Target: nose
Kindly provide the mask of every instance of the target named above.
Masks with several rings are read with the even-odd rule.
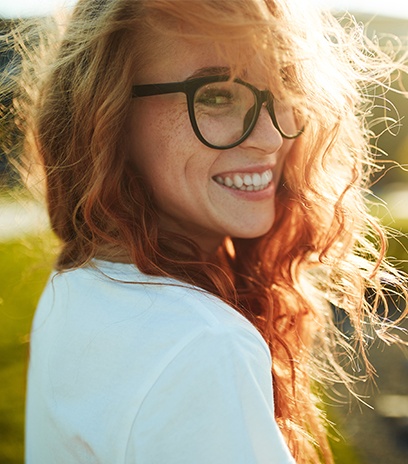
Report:
[[[242,147],[255,149],[269,153],[273,153],[279,150],[283,143],[283,139],[282,136],[275,126],[268,110],[264,104],[263,104],[254,128],[250,134],[241,144]]]

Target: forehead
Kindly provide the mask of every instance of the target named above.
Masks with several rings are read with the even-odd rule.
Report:
[[[149,56],[146,65],[141,68],[138,72],[140,83],[147,82],[161,82],[180,81],[184,80],[194,73],[197,69],[212,66],[223,66],[226,64],[219,55],[214,44],[210,43],[201,43],[181,38],[160,36],[150,44],[148,52]]]
[[[139,83],[179,82],[198,74],[220,74],[217,69],[228,69],[244,78],[265,82],[265,70],[258,55],[254,58],[245,57],[245,50],[240,50],[240,43],[234,48],[229,45],[225,45],[209,40],[201,41],[188,38],[160,36],[149,44],[148,51],[149,56],[146,63],[137,74]]]

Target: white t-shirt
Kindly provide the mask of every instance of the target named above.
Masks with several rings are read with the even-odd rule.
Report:
[[[271,360],[268,347],[255,327],[235,310],[208,293],[174,280],[147,276],[141,273],[132,265],[94,261],[99,269],[85,268],[52,276],[39,303],[32,329],[26,417],[26,464],[33,464],[259,464],[285,464],[294,463],[274,418],[271,373]]]

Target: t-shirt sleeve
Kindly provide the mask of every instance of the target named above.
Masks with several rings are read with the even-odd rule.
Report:
[[[233,464],[287,464],[295,462],[290,454],[277,425],[274,415],[270,357],[261,341],[252,333],[242,328],[210,328],[205,329],[176,355],[166,366],[147,394],[136,416],[129,439],[126,463],[151,464]]]

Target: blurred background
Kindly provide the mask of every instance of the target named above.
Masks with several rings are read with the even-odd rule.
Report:
[[[26,371],[28,362],[28,337],[33,312],[51,268],[57,244],[48,227],[47,217],[43,207],[21,188],[4,154],[0,150],[0,464],[23,464],[23,440],[24,406]],[[374,381],[361,384],[357,389],[364,402],[358,402],[340,387],[326,392],[325,406],[329,419],[334,423],[331,438],[337,464],[408,464],[408,352],[403,348],[386,346],[374,339],[369,357],[378,374]],[[389,255],[401,269],[408,270],[408,99],[392,91],[387,97],[391,103],[386,115],[401,122],[389,132],[385,131],[376,143],[376,151],[387,172],[373,187],[374,211],[384,224],[394,229],[394,238],[390,240]],[[330,9],[340,18],[347,9],[364,25],[370,38],[377,37],[394,36],[390,41],[395,47],[399,38],[408,37],[408,2],[393,0],[384,1],[368,0],[311,0],[320,8]],[[48,14],[57,8],[70,8],[76,0],[0,0],[0,33],[8,30],[13,19]],[[1,46],[0,73],[12,61],[12,53]],[[4,95],[0,104],[6,111],[13,95]],[[347,320],[343,325],[344,332],[350,336]],[[403,84],[408,90],[408,76],[404,76]],[[384,109],[378,108],[374,117],[382,115]],[[0,126],[0,137],[7,136]],[[396,160],[401,166],[388,162]],[[10,79],[14,70],[9,67]]]

